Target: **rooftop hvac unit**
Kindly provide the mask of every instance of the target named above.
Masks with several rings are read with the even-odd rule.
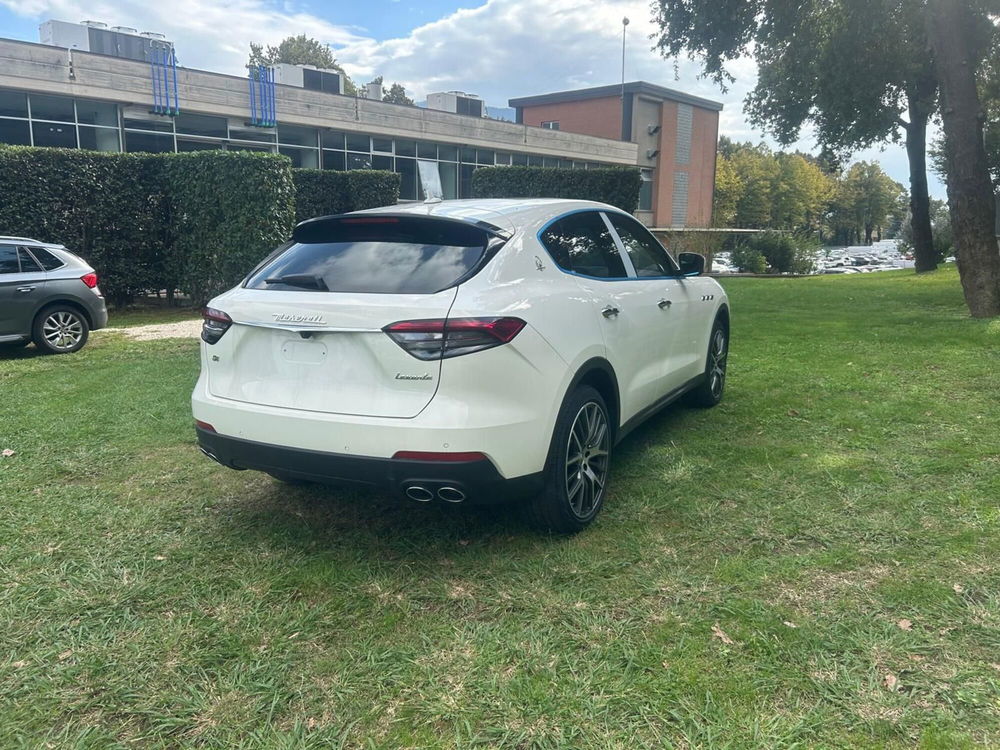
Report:
[[[338,71],[320,69],[313,66],[279,63],[274,66],[274,82],[280,84],[294,86],[308,90],[337,94],[344,94],[344,78]]]
[[[428,93],[426,106],[430,109],[477,117],[485,117],[485,102],[476,95],[458,91]]]
[[[145,32],[140,34],[132,27],[116,26],[109,29],[105,23],[94,21],[84,21],[77,24],[54,20],[48,20],[39,26],[40,41],[45,44],[71,49],[76,49],[133,60],[148,62],[153,59],[153,47],[168,47],[172,50],[173,44],[165,39],[164,35],[153,32]]]

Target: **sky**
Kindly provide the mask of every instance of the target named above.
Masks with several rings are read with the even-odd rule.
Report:
[[[728,68],[737,80],[726,92],[700,75],[699,63],[687,59],[667,60],[651,49],[654,29],[649,0],[334,0],[222,0],[173,0],[155,3],[148,0],[0,0],[0,37],[38,41],[37,24],[50,18],[69,21],[92,20],[164,33],[175,42],[179,64],[190,67],[242,75],[250,41],[275,44],[286,36],[304,33],[330,45],[345,70],[360,84],[381,74],[387,82],[399,81],[418,102],[429,92],[457,89],[481,95],[491,106],[506,106],[508,98],[561,90],[621,82],[622,18],[627,16],[625,79],[641,80],[678,89],[724,103],[719,131],[733,140],[774,143],[767,134],[751,126],[743,112],[742,101],[757,81],[753,60],[738,60]],[[904,148],[895,144],[858,153],[856,159],[878,160],[890,176],[907,186],[908,174]],[[946,190],[936,175],[930,174],[931,194],[942,199]],[[814,145],[807,135],[792,147],[814,152]]]

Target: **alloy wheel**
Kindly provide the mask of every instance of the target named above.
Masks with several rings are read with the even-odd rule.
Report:
[[[79,317],[73,313],[63,310],[52,313],[44,321],[42,327],[42,333],[46,341],[54,350],[68,350],[79,344],[84,334],[83,324]]]
[[[714,334],[710,351],[710,389],[713,396],[717,400],[721,398],[725,384],[727,357],[727,343],[725,331],[720,328]]]
[[[607,415],[598,403],[592,401],[583,405],[576,416],[569,434],[566,457],[565,474],[566,494],[573,513],[580,519],[586,518],[593,513],[604,493],[609,465],[609,445],[610,437]]]

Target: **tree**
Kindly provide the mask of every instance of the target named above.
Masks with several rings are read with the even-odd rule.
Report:
[[[765,146],[734,142],[724,137],[720,142],[717,165],[715,217],[717,225],[747,228],[818,231],[832,188],[831,178],[823,172],[814,159],[810,160],[799,154],[775,152]]]
[[[926,51],[921,18],[922,0],[834,0],[804,3],[797,0],[753,0],[724,3],[724,9],[714,0],[658,0],[657,20],[662,31],[656,44],[665,55],[675,56],[684,51],[703,56],[705,71],[719,83],[733,80],[724,67],[726,62],[752,52],[759,66],[758,84],[746,101],[752,118],[772,131],[781,143],[793,143],[806,123],[812,123],[828,163],[832,154],[848,152],[897,138],[903,128],[910,165],[913,232],[918,256],[917,271],[933,270],[926,170],[926,127],[935,105],[936,85]]]
[[[409,105],[414,105],[413,99],[408,96],[404,87],[399,82],[394,82],[383,96],[383,101],[396,104]]]
[[[247,68],[263,65],[274,65],[280,63],[299,65],[310,65],[323,69],[336,71],[343,77],[345,94],[357,95],[357,87],[341,66],[337,62],[330,48],[317,40],[308,37],[304,34],[284,38],[277,46],[266,46],[254,42],[250,42],[250,53]]]
[[[952,230],[958,250],[957,259],[965,299],[973,317],[992,317],[1000,315],[1000,259],[995,228],[996,209],[983,138],[982,115],[977,88],[976,69],[989,44],[995,28],[985,9],[972,0],[928,0],[927,31],[942,92],[942,119],[948,198]]]
[[[386,90],[384,90],[382,101],[389,103],[405,105],[414,105],[414,101],[407,95],[404,87],[396,81]],[[383,76],[379,75],[369,83],[376,83],[383,87],[384,81]]]
[[[714,197],[713,221],[716,226],[723,227],[731,227],[736,226],[737,214],[737,208],[743,193],[743,184],[737,171],[730,159],[722,153],[720,148],[716,166],[716,175]]]

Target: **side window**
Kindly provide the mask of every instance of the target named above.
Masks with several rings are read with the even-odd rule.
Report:
[[[598,212],[589,211],[572,214],[551,224],[541,235],[542,242],[560,268],[589,277],[610,279],[627,278],[625,267],[611,234]]]
[[[17,251],[16,247],[12,245],[0,245],[0,274],[8,274],[19,273],[20,270]]]
[[[31,252],[45,271],[50,271],[65,265],[63,261],[46,249],[38,247],[33,247]]]
[[[638,277],[655,277],[672,276],[677,273],[678,268],[661,244],[636,220],[621,214],[609,213],[607,215],[619,236],[635,268]]]
[[[22,273],[41,272],[42,270],[37,262],[25,248],[21,247],[18,250],[18,255],[20,263],[20,269]]]

